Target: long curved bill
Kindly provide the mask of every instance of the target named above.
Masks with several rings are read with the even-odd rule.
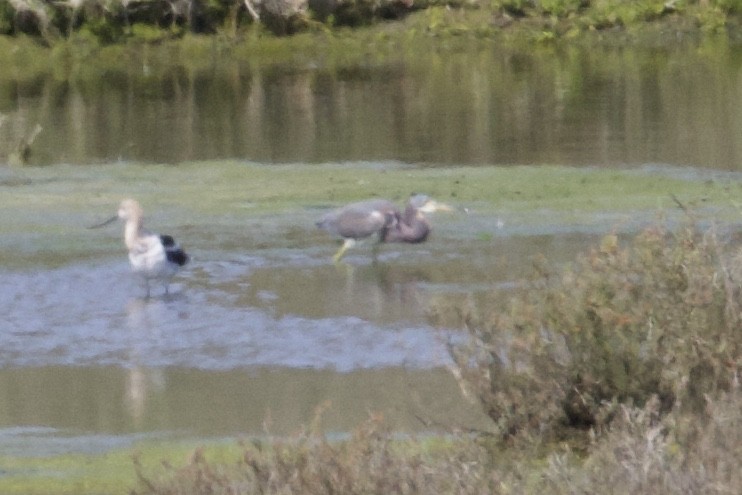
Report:
[[[114,215],[114,216],[100,223],[92,225],[87,227],[89,229],[94,229],[103,227],[112,223],[118,219],[118,215]]]

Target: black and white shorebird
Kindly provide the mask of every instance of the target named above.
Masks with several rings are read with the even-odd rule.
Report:
[[[327,214],[316,223],[318,227],[342,238],[343,244],[332,258],[338,263],[349,249],[362,239],[377,234],[377,242],[374,246],[374,255],[381,243],[399,242],[404,243],[420,243],[426,241],[432,228],[424,214],[439,211],[451,211],[452,207],[436,201],[424,194],[412,194],[403,212],[391,201],[383,199],[374,199],[348,204]]]
[[[142,277],[146,286],[146,297],[150,298],[150,280],[157,280],[165,284],[165,294],[169,294],[169,282],[179,269],[189,262],[189,257],[170,235],[158,234],[151,233],[143,228],[143,211],[139,203],[133,199],[124,199],[120,204],[117,214],[111,218],[90,228],[98,228],[109,224],[118,219],[125,221],[124,232],[124,240],[128,253],[129,260],[134,273]]]

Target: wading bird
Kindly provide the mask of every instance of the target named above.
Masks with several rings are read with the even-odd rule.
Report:
[[[176,272],[189,261],[189,257],[174,240],[172,236],[149,233],[143,227],[143,210],[137,201],[132,199],[126,199],[121,202],[117,214],[111,218],[89,228],[98,228],[109,224],[118,219],[125,221],[124,234],[124,241],[128,251],[129,260],[134,273],[142,277],[146,286],[146,298],[150,297],[150,280],[158,280],[164,283],[166,295],[168,292],[169,282]]]
[[[423,214],[438,211],[451,211],[451,207],[422,194],[413,194],[402,213],[393,202],[382,199],[375,199],[349,204],[329,213],[316,223],[318,227],[342,238],[344,242],[332,259],[336,262],[340,261],[345,254],[357,241],[377,234],[377,242],[374,246],[374,256],[381,243],[397,242],[412,243],[425,242],[432,228]]]

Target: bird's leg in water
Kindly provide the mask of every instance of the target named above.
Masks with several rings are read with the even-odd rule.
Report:
[[[349,249],[355,245],[355,240],[353,239],[347,238],[341,247],[333,257],[334,262],[337,263],[342,259],[348,249]]]
[[[380,241],[373,243],[372,249],[372,253],[373,261],[377,261],[378,255],[381,248],[381,241]]]

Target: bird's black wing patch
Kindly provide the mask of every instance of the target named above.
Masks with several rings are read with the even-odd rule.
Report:
[[[175,242],[173,237],[169,235],[160,235],[160,239],[162,244],[165,248],[170,248],[175,246]]]
[[[188,256],[176,243],[173,237],[169,235],[160,235],[161,242],[165,249],[166,258],[170,262],[178,265],[179,266],[184,266],[189,260]]]
[[[176,264],[179,266],[184,266],[188,262],[189,258],[188,256],[182,249],[178,248],[179,249],[166,249],[166,256],[168,261]]]

